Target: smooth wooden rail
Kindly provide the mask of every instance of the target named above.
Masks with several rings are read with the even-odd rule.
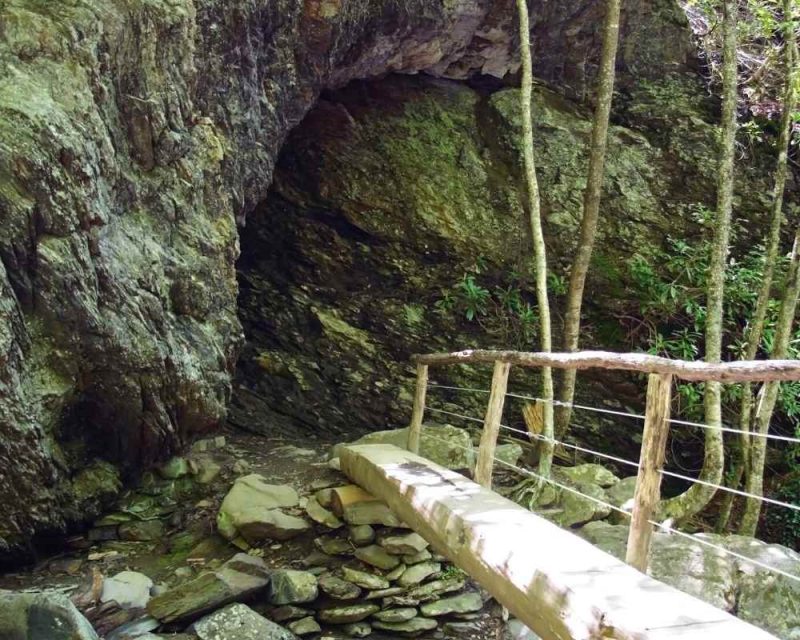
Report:
[[[588,351],[569,353],[552,353],[476,350],[466,350],[457,352],[419,355],[412,356],[412,361],[418,364],[433,365],[505,362],[514,365],[529,367],[540,367],[545,366],[562,369],[582,369],[598,368],[610,370],[623,370],[651,374],[670,374],[683,380],[700,382],[711,380],[730,383],[736,382],[787,381],[800,380],[800,360],[765,360],[728,362],[715,364],[711,363],[676,360],[646,354],[597,351]]]
[[[440,552],[473,577],[500,602],[544,640],[585,640],[603,638],[621,640],[776,640],[775,637],[731,615],[649,577],[559,527],[457,473],[392,445],[349,445],[340,450],[341,469],[351,480],[388,504],[391,510]]]

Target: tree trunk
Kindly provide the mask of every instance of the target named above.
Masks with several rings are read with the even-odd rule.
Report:
[[[581,310],[585,283],[595,242],[603,182],[610,112],[612,103],[615,77],[615,66],[618,44],[621,0],[607,0],[603,39],[597,90],[597,103],[593,124],[587,183],[584,195],[584,205],[579,238],[570,274],[564,329],[564,345],[567,352],[577,351],[579,342]],[[559,438],[567,431],[571,415],[571,404],[573,400],[577,371],[569,369],[563,372],[559,399],[562,404],[556,408],[556,432]]]
[[[734,174],[734,151],[736,127],[737,80],[737,2],[733,0],[723,0],[723,101],[717,193],[717,207],[711,256],[709,263],[707,286],[706,349],[705,360],[712,363],[721,361],[722,346],[724,284],[726,263],[729,249],[730,224],[732,208]],[[716,489],[706,485],[694,484],[686,492],[665,502],[662,508],[663,515],[681,520],[700,512],[714,496]],[[705,450],[703,467],[699,477],[706,482],[717,485],[723,480],[724,452],[722,430],[705,428]],[[705,418],[707,424],[713,427],[721,427],[721,383],[708,380],[705,384],[704,400]]]
[[[546,250],[542,228],[539,188],[536,174],[533,144],[533,133],[531,109],[531,102],[533,78],[530,45],[530,32],[527,0],[517,0],[520,32],[520,51],[522,67],[521,89],[520,93],[525,173],[528,198],[528,206],[535,261],[536,290],[540,322],[541,351],[548,352],[552,351],[551,322],[547,286],[547,271]],[[553,404],[554,399],[552,369],[548,367],[542,367],[542,397],[545,402],[542,434],[544,438],[538,468],[540,476],[549,477],[554,449]]]
[[[750,466],[745,486],[746,492],[756,496],[763,496],[763,480],[767,440],[765,436],[768,432],[775,405],[777,400],[780,382],[767,382],[760,391],[755,423],[755,431],[762,436],[752,437]],[[798,296],[800,296],[800,227],[796,231],[789,269],[787,273],[784,293],[779,313],[771,358],[782,359],[787,357],[789,344],[792,337],[792,328],[796,311]],[[755,536],[762,504],[758,498],[746,498],[745,509],[739,533],[746,536]]]
[[[784,89],[784,107],[781,119],[777,161],[774,176],[774,186],[770,227],[767,240],[764,271],[753,316],[746,332],[746,346],[744,359],[749,360],[755,359],[762,336],[770,299],[770,295],[778,253],[781,227],[783,220],[783,203],[787,172],[788,151],[792,128],[792,110],[795,103],[794,78],[794,62],[797,58],[796,45],[791,18],[791,0],[784,0],[783,5],[784,16],[788,23],[784,49],[785,82]],[[744,474],[749,474],[751,438],[743,433],[739,438],[738,455],[732,465],[728,486],[738,488]],[[743,383],[739,420],[739,430],[749,431],[752,419],[752,383]],[[727,529],[735,494],[725,493],[717,526],[719,533]]]

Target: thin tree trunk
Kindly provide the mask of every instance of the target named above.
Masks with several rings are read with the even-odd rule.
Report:
[[[767,240],[764,271],[754,313],[746,334],[746,346],[744,358],[749,361],[755,359],[762,337],[778,255],[780,232],[783,220],[783,203],[787,172],[788,151],[792,128],[792,110],[795,103],[794,78],[794,62],[797,58],[796,42],[791,21],[791,0],[783,0],[784,15],[789,24],[785,38],[784,55],[785,80],[784,91],[784,107],[780,124],[777,161],[774,176],[774,187],[770,227]],[[738,455],[732,466],[728,486],[738,488],[744,474],[749,475],[751,438],[743,433],[739,439]],[[739,425],[740,431],[749,431],[752,419],[752,384],[744,382],[740,408]],[[722,532],[727,529],[735,494],[725,493],[716,530]]]
[[[756,496],[763,496],[763,481],[767,441],[765,436],[768,432],[779,390],[779,382],[767,382],[762,387],[756,412],[755,430],[760,436],[753,437],[751,448],[751,463],[745,486],[746,492]],[[789,344],[792,337],[792,328],[796,311],[798,296],[800,296],[800,227],[795,234],[790,264],[786,278],[784,295],[781,304],[777,321],[771,359],[783,359],[787,357]],[[739,534],[749,536],[755,536],[762,506],[761,500],[754,498],[747,498]]]
[[[614,89],[616,56],[618,47],[621,0],[607,0],[597,93],[597,104],[594,117],[586,188],[584,194],[584,203],[579,238],[571,270],[567,297],[564,330],[564,345],[567,352],[577,351],[579,342],[581,310],[585,283],[595,242],[603,182],[609,121]],[[567,431],[571,415],[571,404],[574,397],[576,370],[568,369],[563,372],[559,399],[562,404],[556,408],[556,432],[560,438]]]
[[[521,89],[520,93],[523,136],[523,149],[530,224],[534,250],[536,290],[540,322],[541,351],[547,352],[552,351],[551,322],[547,286],[547,271],[546,250],[542,228],[539,189],[536,173],[533,145],[533,131],[531,109],[532,86],[533,82],[529,19],[527,0],[517,0],[520,28],[520,51],[522,67]],[[554,396],[552,371],[551,367],[542,367],[542,376],[544,409],[542,434],[544,438],[541,450],[538,470],[540,475],[549,477],[551,468],[554,448],[553,435],[553,402]]]
[[[712,363],[721,361],[722,347],[724,284],[726,263],[729,249],[730,224],[732,209],[734,173],[734,151],[736,127],[737,71],[736,49],[737,45],[737,2],[733,0],[723,0],[723,99],[720,154],[718,171],[717,206],[713,241],[707,279],[707,299],[705,360]],[[717,489],[701,484],[693,484],[686,492],[665,502],[661,509],[664,515],[681,520],[698,513],[711,501]],[[724,451],[722,430],[705,428],[705,446],[704,461],[700,476],[707,483],[718,485],[722,479],[724,463]],[[721,383],[709,381],[705,383],[704,398],[705,419],[707,424],[713,427],[721,427]]]

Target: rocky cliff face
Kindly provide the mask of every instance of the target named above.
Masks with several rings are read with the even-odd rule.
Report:
[[[522,176],[518,91],[426,77],[391,76],[380,81],[351,83],[345,89],[326,93],[288,139],[279,158],[268,199],[249,217],[240,260],[240,309],[248,340],[241,356],[231,420],[255,432],[272,433],[281,428],[344,433],[403,425],[408,419],[415,377],[410,354],[464,348],[533,349],[537,320],[525,318],[520,307],[535,307],[533,267]],[[659,84],[642,83],[621,101],[610,134],[601,226],[587,286],[583,347],[628,350],[625,316],[636,316],[645,293],[638,290],[629,265],[635,255],[657,268],[663,259],[667,238],[701,239],[705,230],[694,220],[698,205],[713,207],[716,173],[713,115],[693,76],[684,74]],[[550,266],[554,276],[566,279],[579,226],[592,112],[542,85],[533,94],[535,145]],[[619,408],[621,401],[638,410],[643,387],[631,376],[602,374],[602,384],[592,386],[592,373],[580,375],[581,393],[589,404]],[[604,450],[639,452],[631,435],[641,424],[607,420],[601,429],[594,415],[579,412],[574,434]],[[764,169],[749,165],[739,174],[738,211],[757,221],[768,187]],[[429,405],[479,419],[485,410],[486,395],[431,388]],[[431,369],[431,381],[488,390],[491,368],[453,367]],[[512,388],[529,393],[537,388],[529,371],[512,370]],[[524,430],[519,402],[511,399],[504,418]],[[450,415],[429,412],[427,419],[470,425]],[[552,299],[557,319],[563,298],[554,282]]]
[[[17,546],[36,532],[58,530],[97,511],[101,500],[116,493],[121,478],[181,445],[192,434],[212,429],[223,419],[242,333],[237,317],[235,265],[238,254],[237,226],[267,194],[279,148],[323,90],[392,71],[461,79],[480,73],[502,76],[514,67],[513,3],[503,0],[459,0],[436,2],[417,0],[71,0],[67,2],[8,0],[0,10],[0,472],[0,549]],[[564,3],[533,3],[538,74],[572,96],[586,96],[598,43],[598,3],[574,0]],[[628,3],[622,64],[623,84],[684,67],[689,56],[689,34],[673,0],[653,3]]]

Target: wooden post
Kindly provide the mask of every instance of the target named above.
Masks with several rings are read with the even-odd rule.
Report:
[[[627,546],[626,562],[642,572],[647,572],[650,544],[653,528],[652,522],[660,497],[661,471],[664,464],[666,443],[669,430],[669,424],[672,378],[672,374],[649,374],[645,421],[640,458],[640,463],[635,491],[634,504]]]
[[[475,473],[475,482],[487,488],[491,488],[491,484],[495,449],[499,432],[507,386],[510,364],[505,362],[495,361],[491,390],[482,433]]]
[[[411,421],[408,434],[407,446],[408,450],[415,454],[419,453],[422,422],[424,413],[426,394],[428,379],[428,364],[417,364],[417,373],[415,394]]]

